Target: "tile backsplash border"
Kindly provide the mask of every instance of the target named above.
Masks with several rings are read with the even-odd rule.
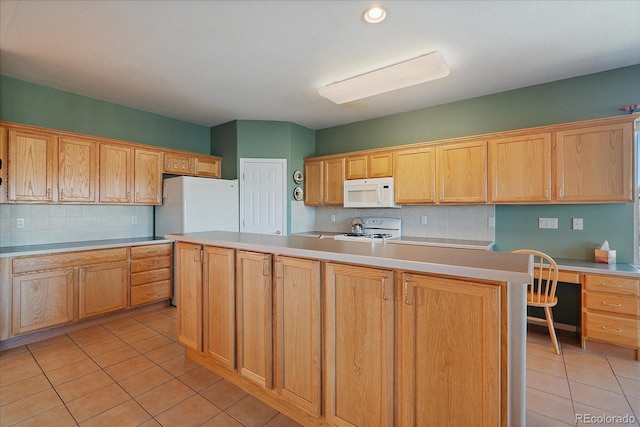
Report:
[[[0,204],[0,247],[16,246],[96,240],[152,236],[154,211],[152,206],[98,205],[32,204]],[[17,228],[17,218],[24,218],[24,228]],[[132,217],[136,217],[134,225]]]

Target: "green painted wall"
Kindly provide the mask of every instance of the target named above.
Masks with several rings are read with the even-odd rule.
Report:
[[[238,177],[240,168],[239,163],[241,158],[262,158],[287,159],[287,219],[287,229],[291,230],[291,212],[290,205],[294,184],[292,179],[293,171],[298,170],[303,170],[303,158],[315,155],[315,131],[290,122],[259,121],[249,120],[238,120],[214,127],[211,131],[211,153],[224,157],[222,176],[229,179]],[[229,166],[225,169],[225,164],[235,164],[235,171]]]
[[[363,149],[406,144],[522,128],[619,115],[619,106],[640,102],[640,64],[614,70],[510,91],[360,122],[320,130],[316,131],[316,156]],[[634,263],[634,236],[636,232],[633,203],[611,205],[576,205],[496,206],[495,250],[506,251],[525,247],[543,250],[556,257],[580,259],[593,259],[593,249],[607,239],[617,252],[618,262]],[[559,218],[559,230],[538,230],[538,217]],[[572,217],[584,218],[584,231],[570,231]]]
[[[107,102],[15,79],[0,75],[0,120],[32,125],[140,143],[201,153],[210,154],[210,128]]]

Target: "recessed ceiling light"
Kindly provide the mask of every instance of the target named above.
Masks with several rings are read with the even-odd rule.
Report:
[[[363,14],[363,18],[366,22],[371,23],[380,23],[385,19],[386,15],[386,11],[384,8],[375,6],[376,7],[371,7],[366,10]]]
[[[415,85],[445,77],[451,71],[438,51],[399,63],[326,86],[319,89],[319,94],[335,103],[340,104]]]

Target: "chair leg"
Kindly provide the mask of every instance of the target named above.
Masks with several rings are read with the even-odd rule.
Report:
[[[557,338],[553,324],[553,317],[552,312],[550,307],[544,307],[544,310],[548,328],[553,346],[556,354],[560,354],[559,346]]]

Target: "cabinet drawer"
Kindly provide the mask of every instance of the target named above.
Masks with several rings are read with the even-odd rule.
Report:
[[[122,248],[68,252],[46,255],[20,257],[14,258],[12,263],[13,273],[16,274],[33,271],[46,270],[86,265],[98,264],[102,263],[127,260],[127,247],[120,247]]]
[[[614,276],[596,275],[585,274],[584,279],[584,286],[587,291],[595,291],[619,294],[622,295],[632,295],[636,296],[640,295],[640,280],[632,278]]]
[[[586,328],[586,338],[594,339],[624,346],[629,347],[638,347],[640,343],[638,320],[598,314],[585,312]]]
[[[171,257],[165,257],[153,258],[134,260],[131,261],[131,272],[134,273],[145,271],[158,269],[171,267],[172,263]]]
[[[171,242],[166,244],[157,244],[141,246],[135,246],[131,248],[131,259],[135,259],[152,257],[172,255],[172,246]]]
[[[593,292],[587,292],[585,295],[585,306],[590,310],[595,310],[604,311],[617,314],[624,314],[640,316],[640,298],[629,296],[622,296]]]
[[[135,273],[131,275],[131,286],[137,286],[154,282],[171,279],[171,268],[164,268],[162,269],[152,270]]]
[[[131,306],[135,306],[157,301],[166,300],[171,298],[171,281],[167,280],[166,281],[162,281],[138,286],[131,288],[130,294]]]

